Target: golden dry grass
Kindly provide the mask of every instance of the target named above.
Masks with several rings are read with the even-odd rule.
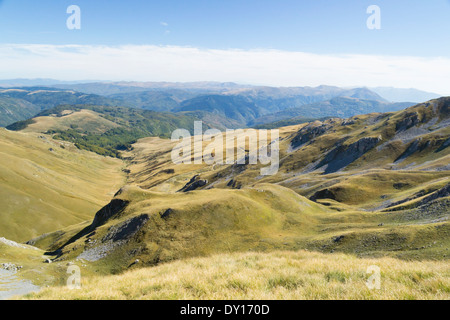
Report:
[[[306,251],[292,252],[277,252],[268,253],[223,254],[205,258],[196,258],[130,271],[120,275],[101,277],[82,277],[82,288],[78,290],[71,290],[66,287],[57,287],[47,288],[38,293],[25,296],[26,299],[269,299],[424,299],[450,299],[450,266],[448,261],[440,261],[407,262],[390,258],[370,259],[359,259],[349,255],[339,254],[328,255]],[[377,265],[381,271],[381,289],[369,289],[366,284],[371,274],[367,274],[367,267]]]
[[[0,235],[16,241],[25,241],[42,234],[69,226],[92,218],[97,210],[107,203],[117,190],[123,185],[125,178],[121,170],[123,162],[117,159],[107,158],[88,152],[79,150],[69,143],[52,140],[49,136],[30,133],[12,132],[2,129],[0,133],[0,192],[1,204],[0,217],[2,221],[0,228]]]

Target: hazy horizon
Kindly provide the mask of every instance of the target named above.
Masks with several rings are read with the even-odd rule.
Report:
[[[16,78],[12,79],[6,78],[2,78],[0,81],[0,89],[5,83],[9,86],[16,86],[13,81],[35,82],[37,84],[27,84],[29,85],[20,84],[16,85],[31,86],[35,86],[40,85],[39,81],[46,82],[41,84],[42,85],[75,84],[92,84],[96,83],[115,84],[120,83],[124,84],[129,83],[131,87],[133,83],[151,83],[160,84],[164,83],[169,84],[184,84],[209,83],[224,84],[228,83],[244,87],[262,87],[285,88],[313,87],[312,88],[323,86],[328,87],[333,87],[333,85],[323,84],[316,86],[311,86],[307,85],[301,86],[277,86],[275,85],[271,86],[255,83],[247,83],[232,81],[225,82],[213,80],[187,81],[150,81],[116,80],[79,80],[75,79],[71,80],[65,80],[49,78]],[[417,88],[409,87],[401,87],[381,86],[373,87],[362,85],[358,86],[343,86],[340,88],[349,89],[361,88],[374,89],[387,89],[410,90],[416,90],[421,92],[443,96],[447,96],[447,95],[436,92],[421,90]]]
[[[79,78],[88,81],[102,79],[114,81],[188,82],[207,81],[228,82],[281,87],[326,85],[344,87],[380,87],[411,88],[450,96],[450,41],[445,41],[450,35],[450,24],[448,17],[450,1],[440,0],[425,5],[420,1],[375,1],[379,12],[378,27],[370,28],[373,2],[351,0],[344,3],[327,0],[316,2],[286,0],[279,2],[249,0],[245,2],[233,0],[224,3],[195,0],[188,3],[175,0],[165,2],[141,1],[119,2],[78,0],[75,4],[80,13],[73,19],[72,3],[66,2],[18,0],[12,1],[0,1],[0,28],[2,35],[0,42],[0,66],[3,78],[50,78],[74,81]]]

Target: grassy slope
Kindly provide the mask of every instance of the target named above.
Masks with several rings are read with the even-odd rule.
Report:
[[[114,198],[130,202],[128,206],[111,217],[97,229],[81,232],[87,224],[75,226],[36,240],[40,247],[56,249],[62,246],[62,254],[56,261],[56,265],[80,258],[80,254],[108,249],[108,256],[87,264],[85,270],[87,290],[79,295],[52,288],[40,297],[52,297],[61,293],[70,297],[145,298],[199,298],[230,297],[311,298],[448,298],[448,250],[450,246],[449,197],[444,197],[418,208],[417,198],[399,211],[386,211],[386,201],[398,201],[424,190],[430,194],[448,184],[448,149],[438,150],[448,136],[448,126],[439,126],[448,115],[444,107],[431,103],[396,113],[382,115],[376,114],[355,117],[349,122],[333,119],[327,120],[331,127],[326,133],[295,151],[288,150],[292,141],[304,125],[282,128],[280,132],[281,142],[281,167],[277,176],[259,177],[260,166],[227,166],[187,165],[175,166],[169,158],[173,143],[159,138],[147,138],[134,145],[134,150],[123,154],[130,159],[128,183]],[[233,275],[220,282],[207,278],[222,289],[216,296],[205,282],[196,286],[194,282],[199,272],[188,265],[202,260],[207,273],[217,274],[216,266],[223,263],[198,258],[214,254],[239,252],[230,259],[241,260],[250,267],[248,280],[235,281]],[[306,172],[306,167],[340,144],[346,147],[365,137],[382,137],[376,148],[370,150],[342,170],[325,175],[322,168]],[[323,256],[314,253],[304,262],[305,270],[295,262],[302,253],[283,253],[288,268],[294,260],[295,267],[290,272],[306,272],[309,276],[297,281],[268,266],[266,279],[253,278],[254,268],[264,271],[264,264],[251,265],[252,260],[271,261],[277,253],[267,256],[260,253],[281,250],[297,251],[301,249],[334,254]],[[158,270],[175,273],[184,267],[197,274],[182,288],[175,282],[187,275],[181,271],[173,283],[164,282],[140,288],[133,276],[139,272],[149,277]],[[386,292],[366,292],[362,279],[367,263],[381,265],[386,272]],[[434,124],[418,135],[401,140],[395,126],[413,112],[417,112],[421,126],[433,120]],[[112,278],[90,278],[94,274],[114,273],[193,257],[197,259],[165,265]],[[422,151],[416,152],[400,163],[393,163],[418,136],[430,142]],[[136,233],[129,233],[112,247],[108,240],[126,230],[143,214],[149,219]],[[206,186],[190,193],[176,192],[196,174],[209,181]],[[337,199],[323,198],[315,203],[306,199],[322,189],[331,189]],[[168,209],[172,210],[168,217],[161,217]],[[137,290],[129,288],[132,280]],[[232,179],[237,182],[234,186],[228,182]],[[321,262],[309,267],[317,259]],[[438,110],[443,117],[436,117]],[[348,140],[339,142],[345,136]],[[132,265],[139,258],[139,264]]]
[[[0,242],[0,264],[5,263],[11,263],[23,267],[19,272],[15,274],[16,278],[22,281],[30,281],[35,285],[40,287],[58,284],[63,284],[66,277],[64,274],[67,267],[60,264],[44,264],[43,261],[48,257],[44,257],[44,251],[24,245],[25,248],[10,246]],[[3,290],[2,282],[3,280],[0,276],[0,290]]]
[[[134,150],[125,154],[131,161],[128,184],[115,198],[131,202],[129,206],[122,212],[114,216],[92,234],[82,234],[80,239],[63,248],[63,259],[72,259],[105,243],[104,238],[116,227],[122,225],[143,214],[149,215],[149,222],[124,245],[115,248],[108,258],[102,259],[93,265],[98,272],[119,272],[129,267],[137,257],[147,266],[193,256],[203,256],[218,252],[267,251],[278,249],[296,250],[302,248],[330,253],[338,251],[357,255],[361,257],[386,255],[404,259],[448,259],[449,236],[448,211],[445,197],[430,206],[417,209],[413,206],[394,213],[376,209],[386,201],[397,201],[423,189],[434,192],[448,183],[448,171],[390,170],[383,166],[391,160],[380,157],[372,163],[372,169],[359,171],[352,168],[326,175],[320,170],[302,174],[291,169],[291,164],[300,162],[299,157],[307,154],[302,149],[292,152],[294,159],[282,160],[280,171],[277,175],[264,178],[259,177],[260,166],[245,166],[240,169],[234,166],[174,165],[170,158],[170,152],[174,144],[166,140],[155,138],[147,138],[134,145]],[[334,137],[348,133],[348,145],[361,138],[360,131],[368,130],[367,122],[376,127],[387,118],[376,114],[358,117],[350,129],[335,120],[336,130],[331,130],[327,137],[317,138],[310,148],[328,148],[320,144],[335,146]],[[290,143],[301,126],[284,127],[280,132],[282,156],[286,157]],[[177,192],[196,174],[209,181],[205,189],[187,193]],[[337,200],[323,199],[316,204],[301,195],[311,196],[317,191],[331,186],[336,189]],[[382,128],[388,131],[403,115],[399,113],[392,115],[392,124]],[[77,232],[73,231],[61,236],[57,245],[61,245]],[[168,219],[160,217],[168,208],[174,211]],[[443,153],[435,152],[434,161],[447,154],[445,149]],[[229,184],[230,179],[235,179],[240,189],[235,188]],[[430,158],[415,157],[417,165]],[[51,246],[52,251],[59,246]]]
[[[149,220],[139,232],[124,240],[129,240],[117,248],[107,257],[100,260],[92,265],[100,272],[120,272],[138,258],[145,264],[150,265],[195,256],[205,256],[220,252],[228,252],[254,250],[267,250],[299,247],[298,242],[306,235],[314,234],[317,216],[327,210],[282,187],[263,185],[256,189],[234,190],[211,190],[200,192],[168,194],[144,191],[134,187],[126,187],[117,198],[132,201],[127,208],[104,225],[97,228],[94,234],[89,234],[63,248],[63,259],[76,259],[85,251],[110,243],[105,240],[117,226],[125,224],[144,213],[149,216]],[[173,210],[168,218],[162,218],[161,215],[169,208]]]
[[[102,206],[107,203],[113,194],[125,182],[120,169],[124,163],[116,159],[104,158],[88,152],[80,151],[68,143],[63,143],[52,140],[49,136],[24,133],[10,132],[1,128],[0,133],[0,198],[2,199],[0,235],[16,241],[25,241],[44,233],[52,231],[87,220],[92,219],[94,213]],[[60,147],[66,145],[65,149]]]
[[[293,140],[304,125],[282,128],[280,147],[280,169],[277,175],[263,178],[258,182],[278,183],[294,190],[303,196],[310,197],[320,190],[329,189],[334,195],[336,200],[342,203],[365,209],[372,209],[386,201],[404,197],[417,191],[417,188],[435,184],[444,185],[450,181],[447,167],[450,148],[439,150],[450,134],[450,127],[446,125],[439,126],[441,122],[448,118],[448,104],[434,102],[423,104],[396,113],[364,115],[352,118],[348,123],[338,119],[332,119],[322,122],[316,122],[315,127],[325,125],[329,126],[325,133],[310,140],[293,151],[289,150]],[[381,141],[373,148],[339,171],[328,174],[323,174],[326,167],[318,168],[318,163],[323,160],[326,154],[341,144],[344,148],[361,139],[380,136]],[[259,167],[249,166],[235,177],[243,185],[252,185],[259,174]],[[422,123],[402,132],[396,132],[396,125],[409,115],[416,113]],[[402,161],[395,161],[417,140],[423,149],[413,153]],[[224,187],[227,181],[219,177],[214,180],[215,184]],[[341,152],[340,157],[345,156],[345,152]],[[228,169],[224,169],[225,177]]]
[[[450,299],[450,271],[448,262],[406,262],[390,258],[372,259],[358,259],[345,254],[327,255],[303,251],[293,252],[275,251],[267,254],[255,253],[217,255],[206,258],[184,260],[161,265],[153,268],[146,268],[127,272],[121,275],[83,278],[81,290],[70,290],[65,287],[55,287],[42,290],[40,293],[27,295],[26,299],[210,299],[394,299]],[[369,290],[366,284],[370,275],[366,273],[368,266],[377,265],[381,271],[381,289]]]

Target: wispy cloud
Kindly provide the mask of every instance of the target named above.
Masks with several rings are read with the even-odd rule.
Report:
[[[57,78],[62,80],[89,79],[151,81],[194,81],[213,80],[279,86],[315,86],[323,84],[342,86],[390,86],[407,88],[412,87],[424,90],[450,95],[450,59],[442,57],[428,58],[409,56],[345,55],[323,55],[310,53],[260,49],[256,50],[243,50],[231,49],[227,50],[205,49],[190,47],[169,46],[127,45],[122,46],[9,44],[0,46],[0,62],[1,78]]]
[[[160,22],[161,25],[165,27],[168,27],[170,25],[166,22]]]

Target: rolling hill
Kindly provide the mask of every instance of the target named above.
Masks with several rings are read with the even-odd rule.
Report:
[[[61,105],[54,108],[43,111],[33,118],[25,121],[15,123],[7,127],[11,130],[51,134],[56,139],[73,142],[79,148],[95,152],[101,155],[120,157],[120,150],[126,150],[139,138],[150,136],[170,137],[172,131],[179,128],[185,128],[193,132],[194,121],[199,119],[189,115],[176,114],[129,108],[88,105]]]
[[[0,127],[0,195],[2,199],[0,235],[13,240],[23,242],[30,238],[76,224],[92,218],[92,213],[107,203],[116,190],[124,181],[124,177],[121,171],[122,162],[116,159],[106,158],[84,151],[79,151],[69,143],[54,140],[48,135],[12,132]]]

